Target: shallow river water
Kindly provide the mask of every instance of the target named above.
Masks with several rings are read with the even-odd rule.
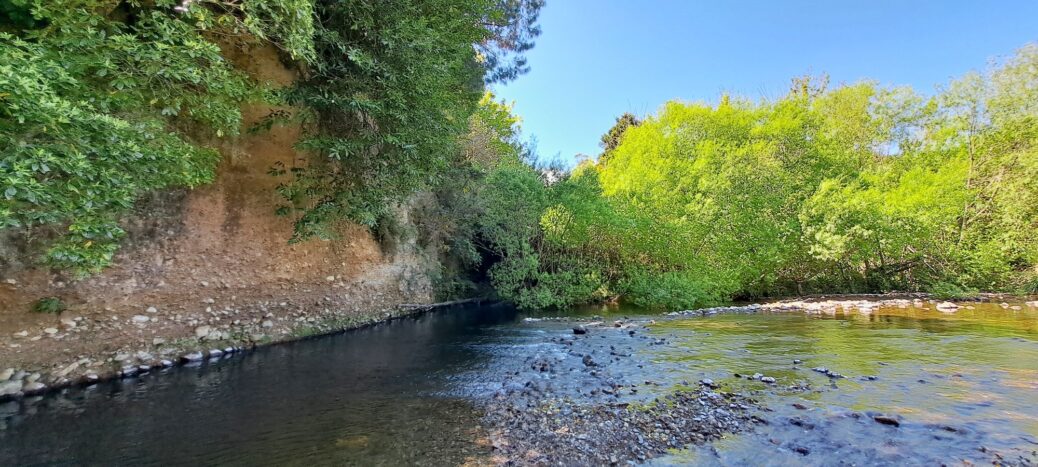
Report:
[[[448,309],[352,332],[266,348],[194,367],[181,367],[56,395],[0,404],[0,465],[90,464],[95,465],[449,465],[486,463],[493,454],[480,423],[482,405],[511,386],[538,385],[548,395],[600,402],[606,396],[595,390],[596,377],[580,364],[582,355],[591,355],[632,389],[609,398],[642,401],[709,377],[725,390],[749,393],[769,408],[760,415],[769,423],[707,445],[670,453],[649,462],[659,465],[920,464],[1005,461],[1038,463],[1038,308],[1009,309],[993,304],[977,304],[950,315],[925,307],[881,308],[869,314],[810,315],[797,312],[726,314],[704,317],[664,317],[632,309],[575,310],[565,315],[526,315],[502,306]],[[606,321],[574,344],[573,322],[595,320],[594,314]],[[559,372],[547,374],[531,370],[528,362],[539,357],[558,361]],[[777,378],[773,385],[735,376],[756,373]],[[638,325],[636,334],[610,326],[615,318]],[[900,427],[877,423],[873,417],[880,414],[898,419]],[[811,370],[822,366],[846,376],[837,380]]]

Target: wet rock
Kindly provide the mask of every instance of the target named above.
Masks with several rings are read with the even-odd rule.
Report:
[[[182,355],[180,358],[182,362],[195,362],[203,360],[204,356],[201,352],[193,352],[186,354]]]
[[[798,403],[794,403],[790,405],[799,410],[807,410],[808,407],[802,404]]]
[[[900,421],[896,418],[891,416],[883,415],[876,415],[872,417],[875,421],[881,424],[893,426],[897,427],[900,426]]]
[[[221,350],[217,349],[213,349],[208,352],[208,356],[211,358],[216,358],[220,357],[225,353]]]
[[[705,378],[700,381],[700,384],[704,386],[712,389],[716,389],[718,386],[713,380],[708,378]]]
[[[793,362],[794,366],[795,365],[803,363],[802,360],[796,359],[794,359]]]
[[[573,327],[572,330],[573,334],[578,335],[583,335],[588,333],[588,331],[586,327],[581,325],[579,326]]]
[[[768,384],[772,384],[776,383],[776,379],[773,377],[768,376],[764,376],[760,378],[760,382],[761,381]]]
[[[173,362],[167,359],[164,359],[160,361],[160,366],[167,368],[173,366]]]
[[[954,312],[958,310],[959,306],[954,303],[945,301],[937,304],[936,307],[937,310],[943,312]]]
[[[123,377],[130,377],[134,376],[138,373],[139,369],[137,366],[123,366],[119,374]]]
[[[21,394],[23,382],[15,380],[10,381],[0,382],[0,397],[11,396],[16,396]]]
[[[590,367],[598,366],[597,364],[590,355],[584,355],[582,359],[582,362],[585,366]]]

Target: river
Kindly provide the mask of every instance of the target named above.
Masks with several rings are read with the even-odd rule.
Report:
[[[761,402],[763,423],[712,443],[669,452],[648,462],[659,465],[686,464],[924,464],[974,462],[1038,463],[1038,309],[1025,306],[1018,310],[985,303],[943,314],[930,305],[880,308],[869,313],[808,314],[797,312],[765,312],[672,318],[627,308],[578,309],[565,313],[524,314],[504,306],[452,308],[349,332],[270,347],[195,366],[173,368],[133,378],[0,405],[0,465],[88,464],[93,465],[408,465],[483,464],[494,460],[482,416],[485,405],[518,387],[536,385],[544,397],[566,397],[596,405],[604,400],[645,401],[708,377],[724,391],[747,393]],[[607,370],[626,390],[606,395],[596,389]],[[552,372],[530,367],[537,359],[552,360]],[[742,376],[756,373],[776,378],[774,385]],[[823,366],[846,377],[835,379],[811,369]],[[874,421],[877,414],[898,420],[899,427]],[[588,335],[573,336],[573,326],[587,323]],[[595,372],[582,357],[595,358]]]

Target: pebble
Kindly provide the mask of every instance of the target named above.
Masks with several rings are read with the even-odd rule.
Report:
[[[53,335],[58,333],[58,329],[52,327],[48,327],[43,330],[43,332],[49,335]]]
[[[761,381],[768,384],[772,384],[776,383],[776,379],[773,377],[768,376],[764,376],[760,378]]]
[[[896,427],[901,425],[898,419],[890,416],[882,415],[877,415],[873,417],[876,422],[887,425],[895,426]]]
[[[12,381],[0,382],[0,397],[5,396],[12,396],[20,394],[22,391],[22,381],[13,380]]]
[[[152,319],[147,316],[141,315],[136,315],[131,318],[134,323],[143,324],[148,322]]]
[[[158,311],[158,309],[157,308],[153,306],[149,306],[145,311],[148,313],[157,313]]]
[[[181,360],[185,362],[192,362],[201,361],[204,357],[201,352],[192,352],[181,356]]]

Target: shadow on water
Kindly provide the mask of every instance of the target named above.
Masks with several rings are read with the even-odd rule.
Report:
[[[465,398],[444,396],[452,375],[479,368],[485,359],[471,343],[484,340],[496,325],[514,321],[516,312],[504,306],[444,310],[338,335],[270,347],[196,368],[183,368],[69,392],[62,396],[41,398],[0,407],[0,415],[9,427],[0,431],[0,465],[63,463],[116,465],[165,464],[259,464],[350,463],[398,465],[404,463],[456,464],[480,453],[473,441],[479,415]]]

